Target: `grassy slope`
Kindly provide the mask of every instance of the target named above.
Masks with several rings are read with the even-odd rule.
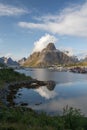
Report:
[[[86,118],[80,114],[79,110],[71,108],[66,109],[63,115],[63,116],[59,117],[61,116],[55,116],[51,117],[47,115],[44,113],[38,114],[31,110],[24,108],[3,108],[3,110],[0,110],[0,130],[87,130],[87,118]]]
[[[21,74],[17,72],[16,72],[12,69],[0,69],[0,89],[2,86],[3,88],[6,83],[7,83],[19,81],[22,81],[31,79],[31,77],[27,76],[23,75],[25,74]]]
[[[37,56],[36,58],[31,60],[31,62],[27,61],[28,62],[25,62],[23,66],[28,67],[36,67],[37,65],[37,61],[39,60]]]
[[[67,63],[66,67],[77,67],[75,66],[79,67],[83,67],[87,66],[87,62],[78,62],[80,63],[68,64]]]

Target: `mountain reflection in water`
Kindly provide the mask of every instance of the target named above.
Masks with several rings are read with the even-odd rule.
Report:
[[[27,106],[25,107],[29,107],[37,111],[44,111],[50,114],[55,114],[60,113],[64,106],[65,107],[67,105],[77,108],[81,109],[82,112],[86,115],[87,115],[87,74],[76,74],[68,72],[64,72],[50,71],[46,69],[34,69],[34,71],[30,71],[29,68],[26,72],[26,70],[17,70],[21,72],[21,73],[25,73],[26,75],[30,75],[35,78],[39,80],[43,80],[45,81],[49,80],[53,80],[57,82],[56,86],[47,87],[45,86],[40,87],[36,89],[20,88],[17,92],[15,96],[17,97],[14,100],[14,102],[17,104],[15,105],[19,105],[22,103],[27,103]]]
[[[47,87],[43,87],[45,86],[41,87],[35,90],[35,92],[40,93],[38,94],[47,99],[53,98],[58,94],[54,91],[46,88],[49,88]]]

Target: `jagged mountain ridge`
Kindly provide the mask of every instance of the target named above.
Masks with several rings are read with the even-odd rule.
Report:
[[[20,65],[18,63],[11,58],[9,57],[10,58],[5,57],[1,57],[0,59],[0,63],[10,66],[13,65]]]
[[[67,64],[76,62],[75,59],[74,59],[71,57],[70,57],[64,53],[56,49],[55,45],[53,43],[49,43],[46,48],[45,48],[40,52],[35,52],[28,57],[24,64],[25,67],[45,67],[50,66],[56,64]]]

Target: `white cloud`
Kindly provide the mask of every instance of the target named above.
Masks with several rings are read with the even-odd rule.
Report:
[[[69,47],[60,47],[61,52],[62,51],[69,56],[73,56],[75,54],[75,50],[73,48]]]
[[[79,59],[84,59],[87,55],[87,50],[83,50],[75,49],[71,47],[59,47],[59,50],[63,51],[63,52],[69,56],[77,56],[78,59],[81,60]]]
[[[24,22],[19,22],[18,24],[20,27],[27,28],[35,29],[33,28],[37,29],[41,29],[46,30],[46,28],[45,24],[41,24],[31,23]]]
[[[34,47],[33,52],[37,52],[42,51],[51,41],[51,43],[55,43],[57,41],[56,37],[52,36],[54,35],[45,34],[45,36],[42,36],[38,41],[34,42]]]
[[[45,97],[47,99],[52,99],[53,98],[58,94],[54,91],[49,91],[44,85],[43,87],[39,87],[41,88],[34,90],[37,92],[43,97]]]
[[[54,34],[66,35],[77,36],[82,36],[86,37],[87,35],[87,2],[86,2],[82,5],[76,6],[74,7],[66,8],[62,11],[61,12],[60,14],[56,15],[48,15],[36,18],[34,19],[37,19],[37,23],[23,22],[19,22],[18,24],[19,26],[24,28],[39,29],[44,30],[50,32]]]
[[[13,60],[18,61],[18,58],[16,57],[11,53],[6,53],[0,52],[0,59],[2,57],[6,57],[7,58],[11,57]]]
[[[0,16],[10,16],[21,15],[29,12],[28,11],[27,9],[24,9],[22,8],[9,5],[6,5],[5,3],[5,5],[1,3],[0,4]]]
[[[78,54],[77,52],[77,56],[79,59],[83,59],[87,57],[87,50],[79,50]]]
[[[10,58],[8,57],[13,57],[12,53],[8,53],[4,55],[5,57]]]

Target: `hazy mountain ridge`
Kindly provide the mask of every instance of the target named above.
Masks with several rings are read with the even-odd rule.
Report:
[[[5,57],[1,57],[0,59],[0,63],[4,64],[8,66],[10,66],[15,65],[13,66],[19,65],[19,63],[15,61],[11,58],[9,57],[10,58]]]
[[[70,57],[64,53],[56,49],[55,45],[53,43],[49,43],[46,48],[45,48],[40,52],[35,52],[28,57],[24,64],[24,66],[29,67],[45,67],[50,66],[56,64],[68,64],[72,63],[77,62],[77,58],[76,60],[74,56],[74,58],[72,57]]]

